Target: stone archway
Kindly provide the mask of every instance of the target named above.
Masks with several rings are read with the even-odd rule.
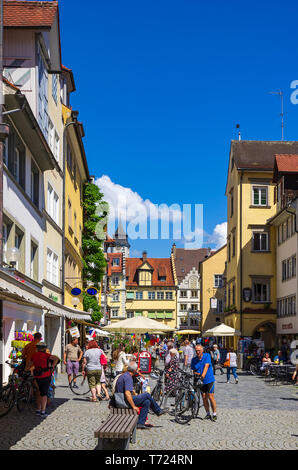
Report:
[[[265,350],[269,350],[274,348],[275,347],[276,339],[276,326],[274,323],[270,322],[262,322],[256,327],[253,333],[253,339],[259,339],[263,341],[264,341],[264,346]]]

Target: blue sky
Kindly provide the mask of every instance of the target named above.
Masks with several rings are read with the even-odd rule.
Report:
[[[155,0],[117,0],[84,2],[76,0],[62,0],[60,4],[60,17],[63,64],[73,69],[77,90],[71,97],[73,108],[79,110],[86,131],[85,144],[91,174],[105,182],[108,198],[117,189],[133,198],[158,204],[204,204],[205,245],[215,246],[222,241],[226,210],[225,189],[230,140],[237,138],[236,124],[240,122],[242,138],[250,140],[277,140],[281,138],[279,97],[268,93],[283,89],[285,112],[285,140],[298,140],[298,105],[293,105],[290,100],[292,81],[298,79],[297,58],[297,29],[298,7],[293,1],[245,1]],[[146,248],[149,256],[168,256],[173,239],[167,240],[136,240],[131,244],[136,253]],[[218,225],[218,233],[213,232]]]

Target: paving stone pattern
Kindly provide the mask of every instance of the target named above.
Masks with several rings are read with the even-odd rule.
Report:
[[[129,447],[132,449],[160,450],[171,449],[178,450],[211,449],[241,449],[246,450],[265,449],[298,449],[298,387],[291,385],[278,386],[266,384],[264,379],[243,374],[239,376],[239,384],[227,384],[225,376],[216,375],[216,396],[218,408],[218,422],[203,421],[204,409],[200,409],[199,418],[186,425],[178,425],[170,415],[164,415],[160,418],[150,415],[148,421],[156,427],[144,430],[137,430],[137,442]],[[67,377],[63,375],[59,378],[54,405],[48,417],[43,420],[29,412],[19,413],[16,409],[0,420],[0,449],[25,450],[80,450],[91,450],[96,448],[96,441],[93,435],[94,431],[107,416],[109,412],[106,402],[93,403],[84,398],[73,395],[67,386]]]

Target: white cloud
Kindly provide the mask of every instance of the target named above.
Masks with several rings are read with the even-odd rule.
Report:
[[[218,249],[227,243],[227,222],[222,222],[224,223],[217,224],[214,229],[212,234],[207,237],[206,244],[210,244],[215,245],[215,249]]]
[[[146,239],[148,236],[137,236],[141,234],[147,234],[147,222],[150,221],[151,229],[151,233],[158,234],[157,221],[164,222],[167,228],[167,221],[173,225],[173,238],[182,241],[187,248],[199,248],[203,244],[218,249],[226,243],[227,233],[227,222],[217,224],[211,235],[205,232],[198,225],[193,233],[189,226],[188,232],[185,233],[186,229],[182,223],[184,206],[176,203],[169,207],[165,204],[155,204],[148,199],[144,199],[136,192],[129,188],[113,182],[108,175],[104,175],[95,181],[104,195],[104,199],[109,205],[110,210],[109,217],[109,231],[114,234],[116,222],[120,217],[125,226],[126,222],[132,227],[127,227],[128,233],[131,239],[142,238]],[[134,229],[138,224],[142,227],[138,231]],[[193,210],[193,205],[189,205],[188,209],[192,206],[191,210]],[[168,229],[165,228],[166,235]],[[136,232],[136,236],[132,235]],[[166,236],[161,238],[168,238]]]
[[[144,199],[136,192],[131,189],[112,182],[109,176],[105,175],[97,179],[95,182],[104,194],[104,198],[108,203],[110,207],[110,213],[109,217],[110,221],[121,217],[122,220],[131,221],[137,217],[141,221],[146,221],[150,218],[152,220],[164,220],[177,221],[181,220],[181,210],[179,205],[168,206],[165,204],[155,204],[148,199]]]

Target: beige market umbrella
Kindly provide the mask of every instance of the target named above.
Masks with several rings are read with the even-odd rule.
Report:
[[[109,325],[102,328],[103,330],[112,332],[125,333],[132,333],[143,334],[147,333],[166,332],[171,332],[176,329],[169,326],[151,319],[144,316],[137,316],[120,321]]]
[[[179,330],[181,331],[177,330],[176,333],[176,334],[181,335],[189,335],[194,334],[192,335],[196,334],[199,335],[200,333],[201,332],[197,330],[193,330],[189,329],[191,330]]]
[[[222,323],[211,329],[207,330],[203,333],[203,337],[207,337],[228,336],[241,336],[241,332],[237,330]]]

